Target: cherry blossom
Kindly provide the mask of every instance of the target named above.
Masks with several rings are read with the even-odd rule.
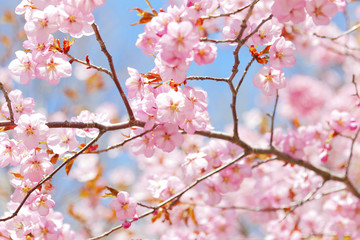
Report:
[[[122,191],[121,191],[117,194],[116,199],[115,199],[110,203],[110,207],[114,209],[116,212],[116,217],[117,217],[119,221],[123,221],[129,218],[133,218],[135,216],[136,212],[137,203],[135,199],[131,197],[130,197],[129,193]]]
[[[253,81],[254,86],[261,89],[264,94],[270,96],[275,94],[277,89],[281,89],[281,88],[285,87],[286,83],[285,81],[284,74],[282,70],[278,70],[267,66],[265,66],[260,69],[259,73],[255,74]]]
[[[275,0],[273,5],[271,9],[273,14],[281,23],[291,21],[294,23],[299,23],[305,20],[305,13],[304,8],[305,10],[306,1],[304,0]]]
[[[35,65],[32,61],[32,56],[30,53],[26,53],[22,51],[15,52],[17,59],[13,60],[9,65],[9,69],[11,73],[12,74],[18,79],[20,83],[24,84],[28,84],[29,82],[35,78]]]
[[[309,14],[312,18],[315,24],[320,25],[326,25],[330,23],[332,17],[336,14],[338,10],[336,4],[331,1],[325,0],[316,0],[312,1],[307,1],[306,4],[306,9]]]
[[[277,39],[272,45],[269,51],[269,57],[270,55],[269,61],[269,65],[274,68],[279,69],[283,68],[284,67],[292,67],[295,65],[296,59],[294,55],[295,49],[295,47],[293,43],[289,41],[286,41],[285,38],[281,37],[282,38]]]
[[[143,238],[160,239],[195,239],[202,240],[263,238],[267,239],[360,238],[360,171],[359,104],[360,100],[359,59],[356,52],[359,47],[356,33],[359,8],[356,2],[341,0],[273,0],[262,1],[244,0],[170,0],[168,6],[149,0],[146,7],[133,5],[130,12],[139,14],[138,22],[122,18],[121,23],[137,29],[138,41],[119,47],[136,45],[147,57],[134,50],[113,52],[109,40],[103,33],[106,21],[96,22],[105,0],[21,0],[14,12],[25,19],[24,29],[11,13],[4,13],[4,22],[14,28],[15,38],[10,38],[10,31],[5,32],[1,42],[13,50],[20,39],[24,49],[16,52],[13,61],[3,54],[4,63],[10,63],[5,71],[0,67],[1,88],[0,185],[2,192],[0,222],[0,239],[57,239],[64,240],[96,238],[130,239],[140,234]],[[61,79],[71,77],[73,63],[83,66],[75,69],[75,78],[87,81],[60,83]],[[94,75],[102,80],[94,92],[83,91],[81,87],[91,85]],[[132,67],[120,63],[119,55],[137,59]],[[8,84],[12,79],[31,88],[24,86],[24,97],[17,84]],[[60,45],[63,34],[82,39],[74,42],[68,38]],[[117,27],[111,30],[116,31],[123,26],[112,20]],[[257,91],[251,90],[251,80]],[[47,80],[30,82],[35,78]],[[42,94],[45,86],[49,94]],[[101,50],[105,57],[96,55]],[[63,212],[54,211],[55,205]],[[340,24],[344,17],[347,25]]]
[[[72,73],[72,69],[71,64],[67,61],[67,57],[62,54],[57,52],[58,53],[54,53],[50,54],[40,62],[39,63],[36,68],[36,76],[42,79],[46,79],[50,84],[55,85],[59,83],[61,78],[63,78],[70,77]]]
[[[13,133],[15,139],[23,141],[26,147],[30,149],[34,148],[38,146],[40,142],[44,142],[46,140],[49,129],[46,125],[46,121],[45,116],[39,113],[35,113],[30,115],[26,114],[21,115],[18,121],[18,125],[15,128]]]
[[[161,149],[166,152],[170,152],[174,150],[175,147],[180,146],[183,142],[184,139],[181,133],[179,133],[178,128],[173,124],[165,124],[163,125],[158,127],[153,131],[154,135],[154,141],[155,145]]]

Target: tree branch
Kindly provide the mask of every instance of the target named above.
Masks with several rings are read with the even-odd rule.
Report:
[[[279,97],[278,90],[276,90],[276,97],[274,105],[273,112],[271,116],[271,127],[270,138],[270,142],[269,144],[270,148],[273,148],[272,142],[273,143],[274,127],[274,122],[275,122],[274,120],[276,112],[277,105]]]
[[[92,27],[95,33],[96,39],[101,47],[101,51],[105,54],[108,60],[111,72],[111,75],[114,82],[119,92],[127,110],[129,116],[130,122],[134,122],[135,118],[133,112],[126,95],[122,88],[118,79],[116,73],[112,57],[110,53],[109,53],[103,40],[102,39],[98,29],[98,26],[94,23],[93,22]]]
[[[15,217],[19,212],[25,203],[26,201],[30,196],[32,192],[33,192],[44,183],[51,179],[57,172],[67,164],[78,156],[86,150],[92,145],[105,133],[104,131],[100,131],[97,137],[93,139],[83,148],[56,168],[53,172],[43,179],[38,183],[33,188],[29,190],[20,204],[12,214],[11,216],[3,218],[0,219],[0,222],[5,221],[6,221]]]
[[[65,53],[71,60],[87,66],[90,68],[96,69],[98,71],[103,72],[107,74],[111,77],[112,77],[112,73],[107,69],[97,66],[94,65],[78,59],[67,53]]]
[[[213,175],[219,172],[237,162],[246,156],[248,155],[244,153],[242,155],[226,164],[218,168],[217,168],[210,172],[195,180],[192,184],[188,185],[185,189],[181,191],[154,207],[147,207],[152,209],[142,214],[137,219],[141,219],[153,213],[160,208],[169,203],[173,201],[177,201],[181,196],[194,187],[199,183]],[[118,230],[122,228],[122,224],[118,226],[113,228],[99,236],[92,238],[88,239],[91,240],[95,240],[103,238]],[[132,222],[135,220],[131,220],[128,222]]]
[[[0,82],[0,88],[4,95],[5,99],[7,103],[7,106],[9,110],[10,118],[10,120],[13,124],[14,120],[14,116],[12,108],[10,99],[6,90],[2,82]]]

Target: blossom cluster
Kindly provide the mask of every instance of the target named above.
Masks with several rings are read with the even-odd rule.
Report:
[[[48,181],[38,187],[26,198],[27,194],[41,181],[53,172],[57,159],[61,159],[66,160],[68,152],[75,150],[80,146],[77,137],[84,139],[88,135],[93,138],[95,132],[87,129],[76,130],[68,128],[50,129],[46,124],[46,118],[43,114],[34,112],[35,104],[33,98],[23,98],[21,90],[14,90],[8,93],[14,120],[16,126],[12,132],[12,138],[7,134],[3,132],[0,135],[0,167],[14,166],[15,168],[10,173],[10,183],[14,189],[11,200],[8,204],[8,211],[3,214],[8,215],[15,211],[19,204],[25,201],[21,212],[15,217],[5,222],[0,222],[0,230],[1,236],[7,237],[13,239],[20,239],[31,236],[41,239],[75,239],[75,234],[70,228],[69,224],[63,224],[63,216],[60,212],[56,212],[53,208],[55,204],[53,197],[54,186]],[[72,119],[72,121],[91,122],[95,121],[105,124],[109,121],[105,115],[91,113],[87,111],[82,111],[78,117]],[[6,119],[12,118],[6,101],[1,108],[1,114]]]
[[[100,70],[107,73],[117,85],[128,114],[121,123],[114,113],[118,106],[100,105],[98,113],[82,110],[68,121],[65,116],[55,122],[36,109],[33,97],[25,98],[20,90],[7,91],[0,87],[4,95],[1,106],[0,167],[9,170],[9,182],[13,189],[6,211],[0,215],[0,239],[85,239],[99,234],[102,238],[119,229],[124,228],[114,239],[146,238],[171,239],[255,239],[259,231],[267,239],[348,238],[355,239],[360,238],[360,191],[360,127],[359,58],[353,52],[359,50],[358,39],[351,36],[352,30],[342,33],[331,20],[337,13],[345,10],[351,4],[341,0],[186,0],[170,1],[170,7],[157,11],[146,1],[153,13],[135,7],[142,19],[137,24],[144,24],[144,32],[139,35],[135,45],[154,60],[153,68],[143,73],[132,67],[126,68],[129,76],[125,81],[118,81],[111,58],[107,55],[111,70],[93,65],[87,58],[83,61],[70,57],[95,71]],[[68,52],[73,42],[65,39],[62,48],[54,35],[58,30],[76,39],[94,34],[94,8],[102,6],[106,0],[22,0],[14,12],[25,17],[24,29],[27,39],[23,44],[25,51],[16,51],[16,57],[8,66],[11,77],[25,85],[35,78],[44,79],[54,86],[73,73]],[[210,115],[208,93],[192,82],[199,79],[225,82],[230,87],[232,126],[226,126],[223,132],[213,131]],[[65,214],[56,211],[54,207],[68,202],[55,201],[55,185],[50,181],[63,166],[67,175],[81,182],[78,201],[69,204],[66,213],[80,223],[77,229],[64,222]],[[227,78],[187,76],[191,65],[200,68],[213,63],[222,49],[217,44],[224,44],[233,48],[233,65]],[[245,102],[238,90],[251,80],[254,87],[260,89],[264,106],[269,103],[269,97],[277,95],[272,114],[265,114],[257,109],[249,110],[241,120],[237,104]],[[319,74],[311,76],[300,74],[285,77],[284,68],[295,68],[298,55],[314,64]],[[137,164],[136,174],[128,166],[113,167],[123,158],[131,157]],[[92,144],[111,131],[107,148],[97,149],[104,143]],[[111,152],[116,161],[104,163],[107,158],[102,152]],[[106,55],[106,46],[97,32],[96,38]],[[127,153],[123,155],[111,150],[119,147]],[[144,218],[150,215],[151,223],[139,223]],[[257,65],[256,72],[251,76],[248,69]],[[114,223],[120,225],[106,232]],[[102,201],[103,197],[111,197],[110,201]],[[247,225],[258,226],[255,231]],[[281,116],[281,125],[275,122]],[[225,109],[217,109],[217,115]],[[126,87],[125,95],[122,86]]]
[[[72,0],[62,1],[58,0],[50,1],[34,1],[22,0],[15,10],[16,14],[24,14],[26,22],[24,29],[28,39],[23,44],[24,48],[32,52],[16,51],[16,59],[10,63],[9,68],[14,77],[22,84],[27,84],[32,80],[36,78],[43,79],[54,85],[59,83],[61,78],[71,77],[72,71],[72,66],[68,61],[65,52],[58,51],[58,49],[54,48],[55,42],[53,34],[58,31],[69,34],[74,37],[79,38],[83,36],[87,36],[93,34],[93,30],[91,25],[94,21],[94,17],[92,13],[95,7],[99,7],[105,3],[105,0],[101,1],[94,1]]]

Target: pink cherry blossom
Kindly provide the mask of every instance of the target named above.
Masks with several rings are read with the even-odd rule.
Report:
[[[331,117],[329,121],[329,124],[332,129],[338,133],[341,133],[349,129],[349,130],[353,130],[357,128],[356,125],[356,121],[350,117],[349,113],[345,112],[340,112],[337,110],[333,110],[331,113]]]
[[[47,56],[40,62],[39,63],[36,68],[36,76],[42,79],[46,79],[50,84],[55,85],[59,83],[61,78],[63,78],[70,77],[72,73],[72,67],[67,58],[65,55],[58,52],[54,53],[52,53]]]
[[[135,154],[143,154],[146,156],[144,157],[149,157],[153,156],[155,149],[154,144],[153,137],[151,133],[147,133],[149,134],[146,134],[140,138],[134,140],[132,144],[132,149]]]
[[[191,18],[195,20],[201,17],[202,16],[204,16],[208,15],[214,11],[215,11],[218,6],[218,1],[214,0],[187,0],[186,3],[186,10],[188,14],[189,18]]]
[[[116,217],[117,217],[119,221],[125,221],[126,219],[134,217],[136,213],[137,202],[134,198],[130,197],[129,193],[122,191],[120,191],[117,195],[116,199],[112,200],[111,204],[110,202],[110,207],[114,209],[116,212]]]
[[[54,44],[54,36],[51,34],[50,33],[47,39],[39,39],[43,41],[39,41],[36,37],[29,37],[28,40],[24,41],[23,46],[24,48],[32,50],[32,59],[36,62],[42,61],[41,60],[41,58],[45,57],[50,49],[51,45]]]
[[[9,139],[7,134],[5,133],[0,133],[0,156],[2,156],[0,160],[0,168],[6,167],[8,165],[16,165],[20,164],[22,157],[21,153],[24,149],[21,148],[21,144],[19,144],[16,140],[12,139]]]
[[[12,176],[11,180],[10,178],[10,183],[15,189],[15,190],[11,196],[11,201],[15,202],[19,202],[23,201],[24,197],[26,196],[30,189],[31,189],[38,183],[33,181],[32,181],[29,179],[22,179]],[[35,195],[35,193],[33,192],[30,197],[30,198],[25,202],[29,204],[32,202]]]
[[[166,152],[170,152],[174,150],[174,149],[182,144],[184,139],[182,135],[179,131],[177,126],[173,124],[166,124],[158,126],[153,132],[154,134],[154,139],[155,145],[161,149]]]
[[[94,8],[97,7],[101,7],[104,3],[105,5],[106,0],[66,0],[64,1],[68,4],[70,4],[81,11],[85,13],[89,13],[93,12]]]
[[[269,59],[269,65],[274,68],[279,69],[283,68],[284,67],[288,68],[294,66],[296,62],[296,59],[294,55],[295,49],[295,47],[293,43],[289,41],[286,41],[284,37],[281,37],[274,42],[270,48],[269,53],[270,58]]]
[[[155,62],[156,66],[158,67],[161,78],[165,81],[169,81],[172,80],[176,83],[180,84],[184,82],[186,78],[186,73],[190,65],[188,61],[180,59],[176,56],[175,57],[174,52],[169,51],[165,53],[168,54],[172,56],[171,60],[167,59],[173,63],[169,64],[166,62],[158,58]],[[161,55],[157,55],[162,57],[165,55],[163,54]]]
[[[75,122],[79,122],[90,123],[95,122],[103,124],[107,124],[110,122],[109,117],[107,114],[102,113],[96,114],[91,112],[87,110],[82,110],[79,115],[76,117],[71,118],[71,121]],[[94,128],[85,128],[81,129],[76,129],[76,135],[80,137],[88,137],[92,138],[96,137],[99,131],[98,129]]]
[[[135,69],[128,67],[128,72],[130,76],[131,77],[127,79],[125,85],[128,91],[128,97],[131,99],[135,97],[137,95],[143,96],[144,82],[143,78],[136,69]]]
[[[156,32],[150,30],[150,25],[147,24],[145,27],[145,32],[138,35],[138,39],[136,42],[136,46],[139,48],[141,48],[145,55],[150,55],[154,54],[156,46],[160,38],[156,33]],[[153,22],[152,20],[150,23]]]
[[[21,91],[16,89],[16,90],[11,91],[9,94],[9,98],[11,102],[11,105],[14,117],[14,121],[17,122],[19,118],[22,114],[31,114],[35,111],[33,111],[35,105],[34,100],[33,98],[23,98],[22,93]],[[7,103],[4,103],[1,108],[1,113],[7,117],[9,119],[10,119],[10,115]]]
[[[268,66],[264,66],[260,69],[259,73],[255,74],[254,78],[253,79],[253,83],[255,87],[260,88],[265,95],[270,96],[275,94],[277,89],[279,89],[284,88],[286,84],[285,80],[284,73],[280,70],[275,69]]]
[[[281,26],[275,19],[271,19],[271,21],[268,21],[263,24],[259,29],[250,39],[250,44],[255,45],[265,45],[269,44],[274,40],[272,39],[277,38],[280,36],[281,32]],[[252,28],[256,28],[257,24],[253,24]]]
[[[305,20],[305,10],[304,12],[306,2],[304,1],[306,0],[274,0],[274,3],[271,9],[274,16],[278,19],[280,23],[291,21],[296,24],[301,22]]]
[[[13,134],[15,139],[23,141],[26,147],[30,149],[34,148],[38,146],[40,142],[45,142],[49,129],[45,123],[46,123],[46,121],[45,116],[39,113],[35,113],[30,115],[25,114],[21,115],[18,121],[18,123],[14,130]]]
[[[47,143],[50,148],[55,152],[53,153],[62,154],[68,151],[71,151],[77,148],[79,145],[78,141],[76,139],[75,129],[69,129],[61,128],[63,129],[58,129],[51,134],[47,139]]]
[[[194,48],[194,61],[199,65],[212,63],[215,59],[217,55],[217,48],[215,44],[213,43],[209,43],[199,42]]]
[[[36,10],[32,10],[31,18],[27,21],[24,27],[24,29],[26,33],[29,37],[33,37],[37,39],[37,41],[42,42],[47,40],[49,36],[49,34],[56,32],[59,28],[58,17],[58,9],[53,5],[48,5],[43,11],[35,9]]]
[[[51,195],[47,194],[38,194],[38,195],[34,201],[30,206],[30,208],[31,210],[39,212],[39,213],[41,216],[45,216],[49,214],[49,209],[54,207],[55,206],[55,202],[51,199]]]
[[[85,182],[89,181],[93,179],[97,176],[99,169],[98,170],[99,162],[99,157],[96,155],[92,155],[88,156],[84,155],[82,155],[77,158],[73,168],[70,174],[73,178],[81,182]]]
[[[59,23],[61,26],[59,30],[65,33],[69,33],[73,36],[79,38],[83,36],[83,35],[88,36],[94,33],[92,28],[91,25],[94,21],[94,16],[90,13],[85,13],[78,8],[74,5],[65,4],[60,8],[59,15]]]
[[[219,175],[216,175],[212,177],[208,179],[207,179],[199,184],[198,183],[197,190],[203,194],[201,194],[203,201],[207,204],[211,205],[215,205],[217,204],[221,201],[222,197],[222,195],[220,189],[220,184],[219,186],[220,181],[216,181],[219,179]]]
[[[177,56],[182,57],[187,57],[195,44],[199,41],[198,37],[196,33],[193,29],[193,25],[188,21],[184,21],[179,23],[175,22],[170,22],[167,27],[167,32],[160,40],[159,45],[164,49],[172,49]]]
[[[52,165],[48,156],[45,152],[36,152],[35,154],[35,150],[32,150],[22,161],[21,167],[20,170],[21,175],[31,180],[32,181],[38,182],[42,179],[44,174],[50,174],[53,169],[53,165]]]
[[[172,90],[166,93],[160,93],[156,98],[156,103],[158,107],[157,114],[157,118],[163,123],[171,123],[178,124],[183,122],[187,116],[192,115],[193,107],[190,101],[180,92],[176,92]]]
[[[306,9],[308,13],[312,18],[313,22],[317,25],[326,25],[330,23],[332,17],[336,14],[338,10],[337,6],[334,2],[327,0],[314,0],[310,1],[306,1]]]
[[[207,154],[199,152],[201,153],[192,153],[186,156],[185,161],[182,166],[184,168],[186,176],[191,177],[189,178],[193,179],[197,177],[201,175],[200,174],[205,172],[207,170],[208,164],[207,160],[205,158],[206,155]]]
[[[10,61],[9,68],[10,72],[14,77],[14,78],[18,79],[21,84],[28,84],[31,80],[35,78],[35,65],[33,61],[32,60],[32,56],[30,53],[26,53],[22,51],[18,51],[14,53],[17,55],[17,59],[16,59],[11,62]]]

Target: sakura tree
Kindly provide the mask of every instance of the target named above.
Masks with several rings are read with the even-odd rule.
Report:
[[[108,2],[104,0],[22,0],[14,11],[23,21],[20,37],[22,46],[13,50],[14,43],[3,38],[2,43],[11,49],[2,61],[6,67],[0,69],[0,88],[2,92],[0,147],[0,166],[6,178],[2,182],[5,205],[0,215],[0,239],[292,239],[360,239],[360,142],[359,138],[360,98],[358,86],[360,80],[359,7],[355,0],[171,0],[162,8],[156,8],[147,0],[130,9],[141,17],[134,25],[144,30],[133,43],[142,50],[143,56],[136,56],[139,62],[151,60],[152,67],[144,71],[128,65],[126,74],[119,73],[107,44],[114,39],[104,39],[101,30],[107,26],[98,24],[93,12],[101,12]],[[56,91],[56,85],[63,84],[70,87],[76,83],[75,78],[86,81],[86,87],[100,89],[104,81],[110,81],[117,94],[109,98],[113,103],[90,102],[95,110],[81,108],[75,100],[79,93],[70,89],[64,92],[73,102],[73,111],[60,110],[49,114],[38,106],[33,97],[15,88],[37,81],[48,86],[49,92]],[[87,53],[94,49],[83,49],[84,55],[78,54],[83,39],[96,39],[96,51],[104,53],[104,62],[97,64],[94,56]],[[226,86],[230,104],[218,95],[212,98],[206,88],[210,85],[220,88]],[[218,71],[216,76],[192,75],[193,69],[201,69],[208,64],[215,72],[225,66],[227,71]],[[213,119],[222,117],[224,110],[231,115],[231,123],[214,128]],[[131,158],[136,167],[125,167],[120,163],[122,158]],[[59,196],[64,191],[71,192],[71,202]],[[244,110],[241,106],[252,98],[251,110]],[[119,161],[105,168],[110,155]],[[16,20],[10,12],[3,18],[10,23]],[[223,55],[229,48],[232,54]],[[227,60],[217,62],[220,56]],[[126,111],[119,116],[118,109]]]

